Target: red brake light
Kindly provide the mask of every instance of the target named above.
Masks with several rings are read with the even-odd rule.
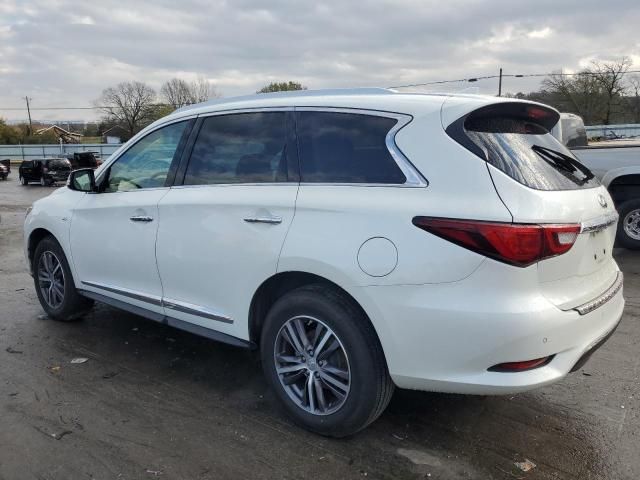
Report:
[[[422,229],[439,237],[476,252],[502,262],[517,266],[524,267],[553,256],[561,255],[571,249],[580,231],[580,225],[575,224],[567,225],[522,224],[493,222],[426,217],[414,217],[413,224]]]

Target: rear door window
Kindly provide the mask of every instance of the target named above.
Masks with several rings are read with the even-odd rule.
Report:
[[[471,115],[464,122],[464,133],[482,153],[488,162],[518,182],[534,189],[551,191],[580,189],[597,187],[599,183],[590,170],[578,161],[572,152],[551,135],[545,126],[534,118],[498,115]]]
[[[288,181],[287,150],[286,112],[255,112],[212,116],[205,119],[195,142],[184,180],[184,185],[236,184],[245,183],[275,183]]]
[[[358,183],[381,184],[405,184],[406,178],[390,153],[386,145],[386,138],[389,132],[397,123],[396,119],[381,116],[334,112],[302,111],[297,113],[296,125],[301,158],[301,181],[315,183]]]

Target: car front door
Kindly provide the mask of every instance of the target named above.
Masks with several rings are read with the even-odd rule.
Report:
[[[71,221],[70,240],[73,263],[80,282],[78,288],[104,295],[162,314],[162,289],[156,265],[155,246],[158,227],[158,202],[167,193],[175,170],[170,169],[176,164],[192,121],[183,121],[161,127],[144,136],[109,165],[96,180],[99,192],[85,194],[74,210]]]
[[[293,113],[285,111],[271,111],[218,115],[201,118],[194,132],[199,129],[188,163],[182,163],[175,184],[159,203],[160,221],[157,246],[158,267],[163,284],[166,315],[172,319],[185,321],[243,339],[248,339],[247,317],[252,296],[264,280],[276,273],[279,254],[294,214],[298,182],[297,155],[290,121]]]

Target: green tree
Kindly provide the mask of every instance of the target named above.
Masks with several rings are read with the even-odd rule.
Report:
[[[290,81],[286,82],[273,82],[263,87],[255,93],[267,93],[284,91],[288,91],[307,90],[307,87],[298,82]]]
[[[10,144],[8,145],[18,144],[20,141],[20,132],[14,127],[10,125],[7,125],[4,119],[0,118],[0,144]]]

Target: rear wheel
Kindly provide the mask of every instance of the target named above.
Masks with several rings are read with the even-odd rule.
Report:
[[[617,240],[620,245],[629,249],[640,250],[640,199],[634,199],[622,203],[618,208],[620,216],[617,232]]]
[[[277,301],[267,315],[261,337],[261,353],[263,368],[267,379],[287,411],[296,423],[319,434],[340,437],[355,433],[374,421],[386,408],[394,389],[377,335],[368,320],[352,300],[333,288],[322,285],[309,285],[289,292]]]
[[[67,260],[61,247],[53,237],[49,236],[44,238],[37,246],[33,258],[33,273],[36,292],[41,305],[49,317],[62,321],[71,321],[77,319],[91,308],[93,301],[82,296],[76,290]]]
[[[43,175],[40,179],[40,182],[41,186],[48,186],[49,184],[49,183],[45,178]]]
[[[22,186],[26,186],[28,182],[26,180],[23,176],[20,176],[19,179],[20,183]]]

